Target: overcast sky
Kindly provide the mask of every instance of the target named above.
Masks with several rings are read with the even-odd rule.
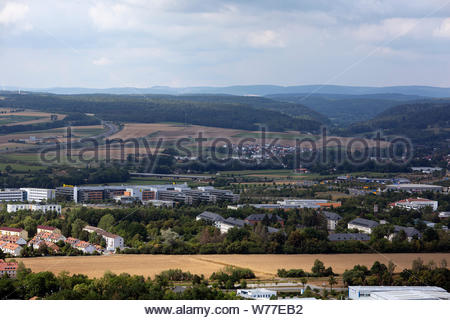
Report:
[[[450,0],[444,0],[239,0],[231,1],[209,0],[38,0],[21,1],[0,0],[0,86],[47,87],[60,86],[109,87],[169,85],[174,87],[205,85],[216,86],[242,84],[276,84],[280,85],[327,84],[383,86],[388,85],[429,85],[450,87]]]

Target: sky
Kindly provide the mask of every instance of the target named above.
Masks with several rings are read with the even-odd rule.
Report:
[[[261,0],[38,0],[0,0],[0,86],[17,86],[32,88],[59,87],[88,87],[93,88],[171,86],[175,87],[262,84],[289,85],[326,84],[371,86],[406,85],[425,85],[450,87],[450,0]]]

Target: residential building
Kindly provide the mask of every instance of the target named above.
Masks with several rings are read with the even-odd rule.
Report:
[[[86,254],[92,254],[97,249],[91,243],[84,241],[82,241],[80,240],[73,245],[73,247],[81,251]]]
[[[339,214],[333,212],[327,211],[323,211],[322,213],[325,217],[327,221],[327,229],[333,231],[335,230],[338,223],[342,218]]]
[[[350,229],[356,229],[362,232],[369,234],[371,234],[374,228],[380,224],[378,222],[362,218],[356,218],[348,223],[347,228]]]
[[[226,219],[219,221],[216,222],[216,226],[219,228],[221,233],[227,233],[229,229],[234,228],[234,227],[241,228],[248,224],[249,223],[243,220],[230,217]]]
[[[4,244],[1,248],[4,253],[9,254],[16,257],[20,255],[22,250],[22,247],[19,245],[15,243],[7,242],[9,243]]]
[[[5,190],[0,190],[0,202],[24,201],[24,193],[22,190],[18,189],[3,189]]]
[[[4,227],[0,227],[0,235],[4,235],[17,236],[22,238],[26,240],[28,239],[28,233],[26,230],[19,228]]]
[[[16,278],[17,274],[18,264],[17,262],[5,262],[5,261],[0,259],[0,278],[6,275],[11,278]]]
[[[31,202],[40,202],[47,201],[55,199],[55,189],[34,188],[20,188],[20,190],[24,191],[24,200]]]
[[[450,218],[450,212],[440,212],[439,214],[439,218],[443,219]]]
[[[236,294],[241,297],[248,299],[263,300],[270,300],[273,296],[275,297],[277,296],[277,292],[272,290],[270,290],[263,288],[258,288],[254,289],[238,289]]]
[[[204,211],[196,217],[197,222],[199,220],[201,220],[206,221],[210,223],[215,224],[220,221],[222,221],[225,219],[220,215],[212,212],[206,211]]]
[[[394,237],[395,236],[399,234],[399,233],[403,231],[405,234],[406,235],[406,239],[409,241],[413,240],[415,238],[420,239],[422,238],[422,234],[416,229],[412,227],[406,227],[395,225],[393,234],[392,234],[387,238],[392,241]]]
[[[392,191],[413,192],[417,192],[419,193],[428,191],[437,192],[442,192],[444,187],[435,185],[417,184],[391,184],[393,185],[388,185],[386,186],[388,191]]]
[[[370,235],[366,233],[334,233],[336,234],[331,234],[328,236],[328,240],[333,242],[340,241],[369,241],[370,239]]]
[[[51,226],[38,225],[37,228],[37,233],[46,232],[52,233],[61,234],[61,230],[55,227]]]
[[[123,249],[124,247],[124,239],[120,236],[106,231],[100,228],[91,226],[87,226],[82,229],[90,233],[96,232],[95,233],[102,236],[106,243],[106,250],[109,251],[114,251],[118,248],[119,249]]]
[[[431,207],[433,211],[436,211],[438,207],[438,201],[431,200],[423,198],[409,198],[407,199],[398,201],[390,204],[391,207],[395,207],[402,208],[409,210],[419,210],[427,207]]]
[[[55,212],[59,214],[61,213],[61,205],[53,204],[8,204],[7,207],[7,212],[11,213],[16,212],[20,210],[41,211],[44,213],[49,212]]]
[[[8,235],[0,235],[0,241],[8,242],[13,243],[20,245],[24,245],[27,244],[27,241],[24,239],[18,236]]]
[[[349,299],[354,300],[450,300],[450,294],[445,289],[434,286],[349,286],[348,289],[349,295]]]
[[[252,214],[245,218],[245,221],[253,225],[257,224],[258,222],[262,222],[264,221],[280,223],[283,227],[284,223],[284,221],[280,216],[271,214]]]

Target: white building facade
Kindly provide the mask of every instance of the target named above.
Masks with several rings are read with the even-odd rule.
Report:
[[[59,214],[61,213],[61,205],[53,204],[47,204],[43,205],[39,204],[8,204],[7,207],[7,212],[11,213],[16,212],[22,210],[41,211],[45,213],[48,212],[55,212]]]
[[[20,188],[20,190],[24,191],[24,200],[26,200],[30,202],[40,202],[47,201],[55,199],[55,189],[34,188]]]
[[[23,201],[24,199],[24,193],[22,190],[18,189],[3,189],[5,190],[0,190],[0,202],[6,202],[19,201]]]

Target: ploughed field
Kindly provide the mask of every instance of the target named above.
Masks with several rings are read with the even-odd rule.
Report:
[[[152,276],[168,269],[180,269],[196,274],[203,274],[207,276],[214,272],[219,270],[228,265],[237,267],[250,268],[261,279],[269,279],[275,277],[277,270],[283,268],[287,269],[300,268],[306,271],[310,271],[315,259],[323,261],[326,267],[331,266],[334,272],[341,274],[347,269],[351,269],[356,264],[366,265],[370,268],[376,260],[386,264],[391,260],[396,264],[395,272],[400,272],[405,268],[410,268],[413,260],[419,257],[426,263],[432,260],[438,264],[443,258],[450,262],[450,253],[406,253],[402,254],[312,254],[290,255],[275,255],[271,254],[261,255],[121,255],[99,256],[53,257],[26,258],[16,259],[24,262],[26,267],[31,268],[34,272],[47,271],[58,273],[64,270],[70,273],[81,273],[93,277],[101,277],[106,270],[115,273],[128,273],[134,275]]]

